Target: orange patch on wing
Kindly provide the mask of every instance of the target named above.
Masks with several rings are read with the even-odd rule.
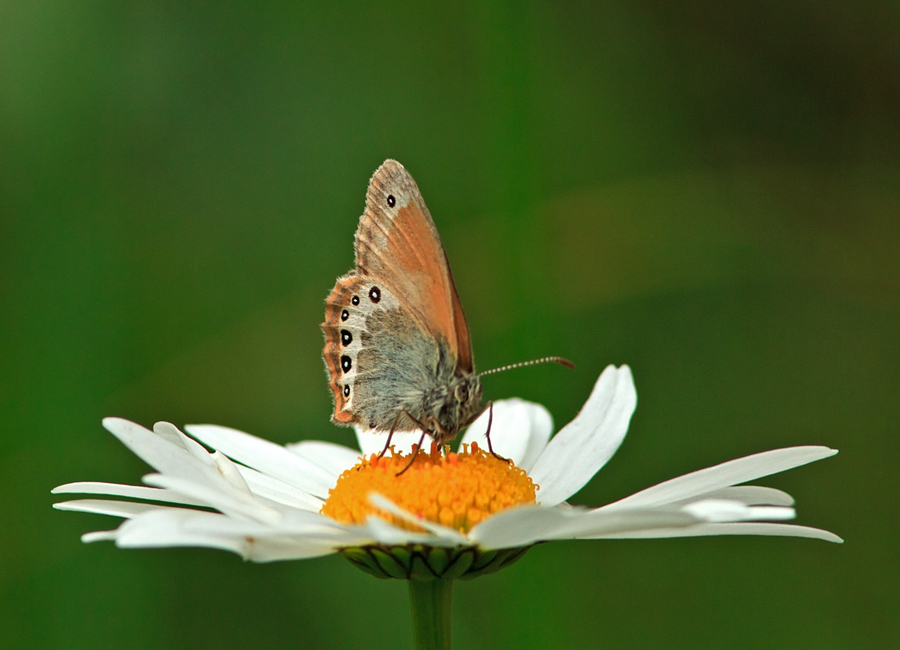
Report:
[[[358,418],[347,411],[342,411],[336,410],[332,417],[332,418],[336,423],[349,424],[359,421]]]
[[[417,281],[409,288],[418,294],[411,297],[411,305],[416,308],[432,333],[441,334],[450,346],[451,354],[463,361],[468,356],[468,365],[471,366],[471,350],[465,322],[443,249],[431,225],[414,201],[399,210],[392,224],[401,236],[394,236],[389,239],[388,252],[393,262]],[[465,339],[461,341],[457,321],[461,321]]]

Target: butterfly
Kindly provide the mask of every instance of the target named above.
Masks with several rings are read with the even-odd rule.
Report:
[[[325,337],[323,356],[334,402],[333,423],[390,432],[419,430],[428,435],[442,448],[483,412],[481,375],[476,373],[468,327],[439,234],[414,179],[398,161],[386,160],[375,172],[369,183],[365,206],[355,237],[355,269],[339,278],[326,300],[325,319],[321,326]],[[572,365],[554,356],[508,367],[551,361]]]

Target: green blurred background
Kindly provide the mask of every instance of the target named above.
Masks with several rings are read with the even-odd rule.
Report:
[[[405,648],[411,645],[406,585],[371,579],[338,557],[260,566],[212,549],[118,550],[111,544],[82,545],[79,534],[114,526],[115,519],[51,511],[51,487],[74,480],[138,481],[147,468],[99,426],[102,416],[227,424],[281,443],[307,438],[353,443],[351,433],[329,424],[330,400],[321,363],[323,299],[353,261],[352,241],[369,176],[385,157],[399,158],[416,177],[443,237],[467,314],[480,369],[553,353],[572,358],[576,371],[544,366],[491,377],[486,397],[519,396],[546,404],[560,426],[576,413],[605,364],[629,363],[641,397],[629,436],[611,463],[572,501],[598,505],[676,475],[767,448],[814,443],[838,447],[838,457],[763,481],[798,497],[799,521],[844,535],[844,546],[794,539],[737,538],[555,543],[537,547],[512,568],[454,589],[454,639],[456,648],[883,648],[900,646],[900,560],[896,506],[900,369],[900,15],[896,2],[670,3],[653,0],[634,3],[468,3],[305,6],[294,3],[186,6],[178,2],[0,2],[0,477],[5,513],[0,531],[0,645],[4,648]]]

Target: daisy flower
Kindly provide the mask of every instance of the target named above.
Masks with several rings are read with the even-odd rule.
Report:
[[[637,400],[630,368],[608,366],[600,376],[580,413],[551,438],[552,419],[543,406],[515,399],[494,403],[490,435],[494,450],[511,463],[482,450],[488,413],[475,422],[464,435],[459,453],[417,450],[415,462],[401,475],[420,433],[395,434],[392,453],[379,458],[385,436],[358,430],[359,450],[313,440],[282,446],[233,429],[210,425],[186,426],[187,436],[170,423],[159,422],[150,430],[122,418],[106,418],[102,425],[156,471],[143,477],[144,487],[88,481],[55,487],[53,494],[85,494],[93,497],[54,504],[56,509],[113,515],[125,521],[115,529],[84,534],[83,542],[113,540],[120,548],[198,546],[228,550],[256,562],[310,558],[337,552],[377,577],[409,579],[418,647],[445,647],[449,627],[433,620],[449,613],[449,583],[456,578],[472,578],[510,565],[535,543],[555,540],[645,538],[723,535],[773,535],[843,541],[828,531],[785,523],[795,516],[792,497],[781,490],[744,483],[834,455],[837,451],[821,446],[801,446],[763,452],[673,478],[601,507],[572,506],[567,503],[615,453],[624,438]],[[417,612],[415,600],[428,600],[434,611]],[[421,635],[442,637],[423,641]]]
[[[808,537],[837,542],[841,540],[828,531],[776,522],[794,518],[793,498],[778,489],[738,485],[838,453],[823,446],[803,446],[764,452],[677,477],[600,508],[573,507],[565,503],[611,458],[623,440],[637,400],[630,368],[610,366],[602,373],[581,412],[551,439],[552,420],[543,406],[514,399],[495,403],[491,434],[494,450],[514,463],[502,462],[477,447],[487,428],[487,413],[469,428],[461,443],[469,452],[438,457],[423,451],[408,472],[394,476],[408,462],[401,454],[377,458],[385,437],[358,430],[361,451],[325,442],[306,441],[284,447],[230,428],[208,425],[185,426],[192,439],[167,422],[156,423],[152,431],[124,419],[106,418],[103,426],[157,471],[142,478],[147,487],[93,482],[72,483],[55,488],[53,494],[79,493],[141,500],[85,499],[54,504],[57,509],[107,514],[126,520],[116,530],[88,533],[82,541],[114,540],[119,547],[205,546],[229,550],[257,562],[315,557],[358,547],[420,545],[447,549],[472,548],[482,552],[524,548],[537,542],[554,540],[749,534]],[[395,450],[411,447],[420,433],[395,434]]]

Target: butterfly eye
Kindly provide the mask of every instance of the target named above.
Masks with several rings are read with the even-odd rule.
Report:
[[[460,385],[455,388],[455,395],[456,399],[460,402],[466,402],[469,397],[469,392],[467,387],[464,383]]]
[[[387,200],[388,206],[392,208],[396,206],[396,200],[394,196],[392,195],[388,195]]]

